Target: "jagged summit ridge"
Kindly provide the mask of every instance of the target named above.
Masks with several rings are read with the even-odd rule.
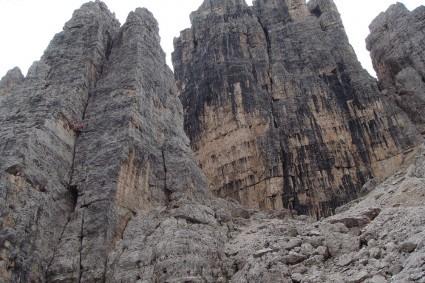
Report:
[[[196,12],[192,12],[190,17],[193,19],[193,17],[206,15],[210,14],[214,14],[223,15],[229,10],[233,10],[239,8],[248,7],[245,0],[211,0],[209,1],[204,1],[201,5]]]
[[[374,80],[363,70],[348,42],[339,14],[333,1],[281,1],[255,1],[252,8],[243,5],[244,9],[229,9],[229,1],[214,1],[215,9],[205,9],[211,4],[208,0],[191,16],[193,28],[185,30],[175,42],[173,61],[176,81],[185,112],[185,130],[191,140],[191,145],[214,193],[220,197],[236,199],[246,206],[264,209],[279,209],[284,207],[319,217],[331,214],[334,208],[356,197],[361,187],[368,179],[388,175],[403,158],[403,151],[415,146],[415,139],[404,113],[383,99]]]

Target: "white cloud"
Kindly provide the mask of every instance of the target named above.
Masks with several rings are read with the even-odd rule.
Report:
[[[38,60],[54,35],[61,30],[65,22],[71,18],[73,11],[81,6],[87,0],[69,0],[65,1],[51,0],[0,0],[0,33],[2,40],[0,47],[0,76],[4,75],[7,71],[15,66],[19,66],[25,75],[33,61]],[[190,25],[189,16],[190,12],[198,8],[204,0],[104,0],[111,11],[116,13],[117,18],[123,23],[129,12],[138,7],[146,7],[152,12],[159,22],[162,45],[167,55],[168,63],[173,47],[173,38],[179,35],[179,32]],[[365,48],[364,40],[368,34],[368,25],[379,12],[386,10],[389,5],[397,2],[390,0],[358,0],[354,1],[344,0],[335,0],[343,19],[351,43],[364,67],[373,72],[368,53]],[[421,5],[423,0],[404,0],[405,4],[410,10]],[[246,3],[252,4],[250,0]]]

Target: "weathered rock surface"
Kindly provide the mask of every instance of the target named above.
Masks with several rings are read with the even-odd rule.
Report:
[[[89,3],[82,6],[65,26],[63,31],[54,37],[40,61],[34,63],[23,83],[20,72],[16,69],[4,77],[1,84],[12,73],[12,81],[20,81],[12,91],[0,100],[0,173],[0,277],[2,282],[44,282],[46,272],[74,205],[74,193],[69,185],[73,166],[73,156],[76,137],[73,127],[83,116],[89,95],[97,81],[106,60],[112,37],[119,25],[103,3]]]
[[[425,52],[423,47],[425,44],[425,36],[423,32],[425,28],[425,6],[421,6],[410,12],[401,2],[390,6],[386,12],[380,14],[369,26],[371,32],[366,40],[367,48],[370,52],[373,64],[378,76],[380,88],[385,95],[394,102],[408,114],[410,119],[418,126],[422,134],[425,134],[425,116],[423,116],[425,104]]]
[[[165,64],[165,55],[160,47],[157,22],[146,9],[138,9],[129,15],[127,21],[121,28],[104,3],[97,1],[83,5],[66,25],[63,32],[56,35],[41,60],[34,65],[22,84],[1,100],[1,126],[0,224],[0,282],[134,282],[140,280],[147,282],[177,282],[203,280],[209,282],[225,282],[227,271],[222,265],[226,257],[223,248],[233,218],[249,218],[250,214],[235,203],[213,198],[203,174],[197,165],[183,129],[182,107],[174,89],[173,73]],[[81,131],[76,126],[80,123],[85,127]]]
[[[180,202],[172,212],[174,220],[165,218],[165,222],[175,223],[186,222],[198,224],[211,225],[216,223],[213,210],[200,204],[208,204],[211,200],[209,191],[201,171],[197,166],[189,147],[189,142],[183,130],[182,112],[181,105],[173,89],[174,84],[172,71],[166,66],[165,56],[159,44],[158,25],[151,13],[144,9],[138,9],[128,15],[127,21],[115,36],[108,62],[98,83],[89,99],[84,121],[85,129],[78,137],[71,186],[78,194],[75,208],[66,227],[50,269],[48,279],[55,282],[79,280],[83,282],[93,282],[123,276],[120,272],[107,274],[108,270],[115,270],[114,266],[121,263],[121,252],[108,257],[109,254],[121,240],[126,241],[125,233],[129,230],[140,235],[132,234],[131,241],[136,237],[147,237],[148,231],[139,230],[152,222],[146,223],[151,211],[157,211],[173,202]],[[140,251],[140,243],[129,242],[124,249],[135,249],[134,252],[142,252],[146,247]],[[126,273],[127,282],[136,281],[138,274]],[[156,236],[164,244],[170,240],[171,235]],[[135,267],[146,264],[137,257],[133,263]],[[154,221],[154,228],[162,223],[160,214]],[[201,237],[195,230],[187,238]],[[193,198],[191,205],[185,203],[184,198]],[[130,263],[128,257],[124,263],[127,269]],[[153,258],[147,262],[152,265]]]
[[[185,112],[185,128],[198,161],[207,177],[210,188],[217,196],[236,199],[245,206],[265,210],[286,208],[318,217],[331,215],[336,207],[356,198],[363,184],[369,179],[385,177],[396,169],[405,157],[403,152],[415,146],[414,138],[405,114],[382,97],[375,82],[360,65],[348,41],[337,9],[332,0],[294,1],[276,1],[256,0],[251,8],[242,0],[215,0],[204,2],[199,9],[191,14],[192,28],[183,31],[175,43],[173,61],[177,83]]]
[[[17,67],[16,67],[9,71],[8,71],[6,75],[1,79],[0,84],[0,99],[1,99],[6,96],[13,92],[17,87],[21,85],[24,80],[24,76],[22,75],[21,70]]]
[[[227,223],[235,217],[249,217],[249,213],[234,203],[213,199],[203,174],[197,165],[183,129],[182,107],[174,89],[173,73],[165,64],[165,55],[160,47],[157,22],[146,9],[138,9],[129,15],[126,23],[118,30],[118,23],[102,2],[92,2],[82,6],[54,39],[40,62],[33,66],[23,85],[2,100],[2,128],[1,193],[0,276],[1,282],[134,282],[140,279],[150,282],[178,282],[203,278],[209,282],[224,281],[226,270],[221,270],[224,254],[223,249],[228,230]],[[78,123],[85,125],[82,131],[75,131]]]
[[[230,241],[226,243],[226,253],[233,264],[232,282],[423,282],[425,275],[425,236],[424,232],[425,200],[425,174],[416,174],[417,170],[422,169],[425,164],[424,147],[419,155],[411,160],[410,164],[371,191],[369,195],[361,199],[348,210],[319,222],[309,222],[298,217],[281,220],[267,217],[258,218],[254,215],[248,222],[235,227],[237,232]],[[355,215],[364,217],[369,220],[353,225],[343,219],[351,219]],[[298,236],[289,232],[294,229],[298,230]]]
[[[183,128],[183,110],[175,89],[171,70],[166,66],[164,54],[159,45],[158,26],[151,13],[140,8],[129,14],[127,21],[121,28],[103,2],[96,1],[83,5],[53,40],[40,61],[33,66],[25,79],[15,70],[2,79],[2,83],[9,80],[6,94],[0,101],[0,282],[423,282],[425,261],[424,223],[425,215],[425,148],[405,154],[406,165],[381,184],[374,179],[362,190],[363,196],[339,209],[340,214],[317,222],[305,215],[297,216],[292,210],[280,209],[268,212],[244,209],[236,202],[213,197],[208,188],[207,180],[198,166]],[[306,15],[305,7],[293,1],[289,16],[298,19]],[[282,130],[266,124],[252,124],[259,131],[265,125],[279,138]],[[269,13],[267,24],[274,24],[275,18]],[[74,131],[80,121],[84,126],[83,131]],[[263,117],[255,111],[251,122]],[[219,14],[224,11],[213,5],[213,9]],[[392,128],[392,134],[397,138],[397,128]]]

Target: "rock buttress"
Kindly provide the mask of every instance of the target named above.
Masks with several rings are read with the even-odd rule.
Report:
[[[198,254],[197,260],[203,257],[197,249],[198,245],[180,250],[179,239],[184,242],[205,237],[194,230],[187,236],[175,225],[178,219],[199,224],[217,223],[212,209],[202,205],[211,202],[211,195],[203,174],[197,165],[190,147],[189,141],[183,130],[182,107],[174,89],[173,75],[165,61],[165,54],[160,47],[157,22],[148,10],[138,8],[128,16],[127,20],[114,38],[111,54],[102,76],[90,98],[84,121],[84,130],[80,135],[76,150],[72,186],[79,193],[75,210],[67,226],[49,272],[49,279],[53,282],[66,282],[78,280],[82,282],[101,282],[128,278],[128,282],[135,282],[141,274],[153,282],[153,276],[168,278],[187,270],[183,267],[172,270],[167,265],[175,266],[179,260],[193,253]],[[169,245],[169,251],[175,250],[174,260],[170,254],[164,268],[168,268],[168,274],[158,271],[145,273],[140,269],[142,264],[148,270],[155,270],[155,259],[149,258],[146,244],[149,233],[158,235],[153,240],[160,241],[161,245]],[[168,235],[158,228],[165,219],[174,227]],[[163,214],[168,204],[174,208],[175,219],[172,212]],[[186,258],[187,265],[195,264],[195,259]],[[165,250],[160,250],[158,256],[167,254]],[[130,258],[126,249],[131,249],[133,253]],[[208,233],[213,233],[215,229],[209,228]],[[183,205],[187,200],[192,205]],[[125,233],[132,233],[129,239]],[[121,256],[127,260],[123,264]],[[194,268],[193,273],[201,272]],[[126,246],[120,245],[125,240]]]
[[[410,12],[403,4],[399,3],[391,5],[385,13],[381,13],[369,26],[371,32],[366,41],[379,81],[379,86],[383,94],[395,103],[407,113],[409,117],[418,127],[421,133],[425,135],[425,118],[423,114],[425,103],[425,53],[424,49],[425,41],[425,36],[423,32],[425,28],[425,6],[421,6]]]
[[[73,193],[69,185],[73,164],[74,147],[76,138],[73,128],[83,117],[89,94],[101,73],[113,35],[119,24],[103,3],[87,3],[75,12],[72,19],[65,25],[63,31],[54,37],[41,59],[32,65],[25,80],[21,82],[21,73],[17,76],[20,82],[19,86],[15,84],[14,90],[2,97],[0,101],[0,155],[0,278],[6,282],[46,282],[45,274],[73,207]]]
[[[416,145],[404,114],[381,97],[376,82],[362,69],[346,36],[338,11],[332,0],[310,1],[307,6],[305,1],[254,1],[252,9],[242,0],[215,0],[204,2],[199,9],[191,14],[192,28],[184,30],[174,43],[173,61],[179,94],[185,113],[185,128],[198,161],[206,175],[211,189],[220,197],[236,199],[246,206],[269,210],[283,207],[319,217],[332,214],[334,208],[357,197],[360,188],[369,178],[387,176],[402,162],[404,151]]]

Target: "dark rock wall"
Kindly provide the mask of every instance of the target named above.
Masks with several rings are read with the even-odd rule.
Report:
[[[371,32],[366,40],[367,48],[370,52],[373,64],[378,76],[379,86],[383,94],[405,111],[413,123],[417,125],[421,133],[425,135],[425,118],[424,114],[425,100],[425,53],[424,49],[425,43],[425,36],[423,32],[425,28],[425,6],[421,6],[410,12],[401,2],[390,6],[386,12],[380,14],[369,26]]]
[[[211,189],[217,196],[236,199],[246,206],[264,209],[290,208],[300,213],[322,216],[330,215],[335,207],[355,198],[362,185],[370,178],[387,176],[403,161],[403,151],[416,145],[406,116],[381,96],[376,83],[361,67],[347,38],[336,7],[331,0],[313,1],[277,1],[257,0],[250,8],[244,1],[230,0],[205,1],[199,9],[191,14],[192,27],[181,32],[181,36],[175,40],[173,59],[176,81],[185,112],[185,128],[199,163],[206,175]]]

